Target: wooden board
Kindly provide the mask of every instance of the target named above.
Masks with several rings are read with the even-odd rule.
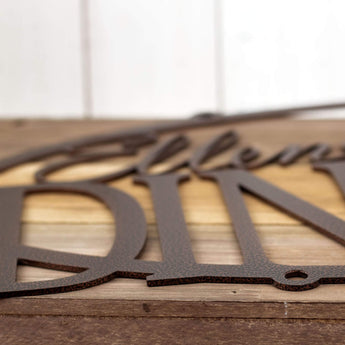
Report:
[[[198,343],[227,343],[234,330],[239,344],[251,343],[253,335],[247,330],[254,329],[258,332],[257,343],[297,344],[299,339],[323,343],[325,333],[339,340],[343,329],[345,317],[345,285],[324,285],[312,290],[300,292],[288,292],[266,285],[224,284],[201,284],[148,288],[144,280],[117,279],[102,285],[75,292],[35,297],[25,297],[0,300],[0,338],[3,343],[7,333],[12,343],[25,343],[34,339],[43,343],[44,331],[54,335],[50,343],[57,343],[69,333],[69,342],[94,343],[98,341],[122,344],[125,336],[133,343],[161,343],[175,334],[175,343],[184,343],[185,338],[175,333],[185,331],[187,337],[199,337]],[[110,247],[116,232],[111,216],[102,204],[85,196],[51,194],[27,196],[22,217],[22,242],[28,245],[71,252],[105,256]],[[191,182],[183,185],[179,188],[196,262],[234,264],[241,263],[241,254],[233,232],[231,223],[217,187],[213,182],[200,180],[193,175]],[[343,247],[253,197],[246,196],[247,205],[267,255],[274,262],[288,264],[345,264],[345,251]],[[0,158],[21,150],[90,134],[106,132],[129,126],[138,126],[140,122],[112,121],[66,121],[62,122],[44,121],[2,121],[0,125]],[[245,143],[255,144],[268,154],[292,142],[303,144],[323,141],[338,147],[344,142],[344,122],[338,121],[267,121],[255,123],[251,122],[228,126],[237,129]],[[340,192],[328,175],[313,171],[305,159],[288,168],[273,166],[257,170],[254,174],[345,220],[345,205]],[[149,190],[143,186],[134,185],[130,177],[110,184],[133,195],[143,207],[148,223],[148,241],[142,259],[161,260],[161,254]],[[102,162],[79,165],[54,174],[51,178],[59,181],[76,179],[110,171],[123,165],[123,161],[110,160]],[[19,167],[0,175],[0,186],[18,185],[32,183],[32,173],[43,164],[36,162]],[[66,276],[70,273],[27,267],[18,267],[17,277],[18,281],[35,281]],[[227,128],[190,131],[193,147]],[[286,333],[286,338],[279,332],[267,335],[271,326]],[[45,326],[37,333],[33,333],[30,327],[40,327]],[[200,332],[211,332],[210,338],[200,336]],[[114,331],[104,331],[110,326]]]

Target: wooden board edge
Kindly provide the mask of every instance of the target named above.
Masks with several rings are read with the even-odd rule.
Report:
[[[148,300],[126,300],[104,299],[61,299],[27,298],[14,298],[0,300],[0,315],[5,316],[18,316],[22,315],[33,316],[41,315],[50,316],[117,317],[163,317],[174,318],[178,317],[197,318],[207,318],[211,317],[226,318],[291,319],[313,319],[336,320],[345,320],[345,303],[305,302],[270,302],[218,301],[184,301],[162,300],[158,301]]]
[[[303,344],[343,344],[344,338],[344,321],[325,322],[324,320],[287,320],[207,318],[203,319],[193,318],[116,318],[35,316],[31,317],[25,316],[18,317],[0,316],[0,341],[4,344],[93,344],[113,345],[120,344],[139,344],[143,345],[162,344],[235,344],[239,345],[254,344],[298,345]]]

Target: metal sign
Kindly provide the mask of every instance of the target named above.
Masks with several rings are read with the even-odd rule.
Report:
[[[61,154],[69,155],[67,159],[46,165],[35,174],[36,185],[0,188],[0,297],[57,293],[81,289],[103,283],[118,277],[146,279],[148,286],[209,282],[214,283],[234,283],[271,284],[283,290],[307,290],[322,284],[345,283],[345,266],[292,266],[273,263],[265,255],[243,199],[243,192],[252,194],[309,225],[323,234],[344,245],[345,241],[345,222],[317,207],[255,176],[249,171],[273,163],[284,165],[292,164],[304,155],[309,155],[314,168],[322,170],[334,179],[345,197],[345,157],[328,158],[332,148],[328,145],[319,143],[304,147],[290,145],[268,158],[260,159],[260,152],[254,147],[243,148],[235,153],[227,164],[204,170],[204,163],[220,153],[230,149],[240,140],[236,131],[228,131],[214,138],[195,151],[189,159],[179,162],[160,174],[149,174],[150,167],[166,160],[188,147],[190,139],[184,134],[176,134],[164,141],[160,140],[160,134],[210,126],[218,126],[244,118],[203,115],[184,121],[127,130],[106,135],[90,137],[29,151],[0,161],[0,172],[30,161],[38,160]],[[55,191],[81,194],[93,197],[104,203],[111,212],[116,222],[116,238],[107,256],[101,257],[60,252],[20,245],[20,221],[24,196],[29,194]],[[189,167],[200,179],[211,179],[219,187],[233,224],[243,258],[243,265],[200,264],[195,261],[178,192],[178,185],[189,178],[178,171],[181,167]],[[122,191],[106,185],[106,182],[122,178],[132,174],[135,182],[144,184],[151,192],[163,256],[163,262],[146,261],[137,259],[145,244],[146,236],[146,223],[142,208],[133,197]],[[117,172],[82,181],[59,183],[48,182],[47,176],[54,171],[83,162],[97,161],[105,158],[137,155],[143,146],[152,145],[150,152],[139,162]],[[17,264],[74,272],[73,276],[48,281],[26,282],[16,282]],[[120,148],[113,152],[88,153],[88,149],[107,143],[118,143]],[[277,115],[285,116],[293,111],[286,110]],[[263,113],[265,118],[278,114]]]

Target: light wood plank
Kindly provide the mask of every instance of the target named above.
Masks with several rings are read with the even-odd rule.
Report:
[[[263,285],[223,284],[202,284],[147,288],[145,281],[129,279],[116,279],[105,284],[88,289],[62,294],[42,296],[37,298],[50,299],[98,299],[127,300],[210,301],[285,302],[316,302],[331,303],[345,301],[345,285],[324,285],[310,291],[294,292],[283,291],[270,286]],[[260,226],[256,227],[267,256],[275,263],[295,265],[301,264],[310,265],[342,264],[345,260],[345,252],[344,247],[305,227],[299,226]],[[93,255],[105,255],[110,248],[115,234],[113,226],[109,225],[74,225],[48,224],[30,224],[23,227],[23,244],[47,249]],[[223,225],[193,225],[188,228],[196,261],[201,263],[224,264],[241,264],[242,260],[240,251],[232,227]],[[60,278],[66,276],[64,272],[20,266],[18,272],[18,280],[23,281],[30,281]],[[157,231],[153,225],[148,228],[148,241],[141,259],[158,261],[162,259]]]
[[[261,178],[302,199],[338,217],[345,219],[345,207],[341,193],[331,177],[325,173],[313,171],[307,164],[299,164],[289,167],[272,166],[258,170],[255,174]],[[101,224],[114,222],[111,215],[102,204],[87,197],[62,193],[46,193],[27,196],[23,218],[23,222],[34,223],[72,223],[76,224],[91,223]],[[205,181],[193,176],[191,181],[180,186],[179,191],[184,208],[186,221],[191,224],[226,224],[230,221],[219,189],[213,181]],[[250,196],[244,195],[254,224],[301,224],[297,220]],[[143,186],[133,184],[132,178],[130,177],[113,183],[110,185],[124,191],[134,197],[144,209],[147,219],[151,225],[154,221],[154,213],[149,189]],[[55,174],[55,181],[70,181],[90,177],[90,169],[95,176],[120,168],[114,166],[98,163],[93,165],[83,165],[65,170]],[[0,176],[0,186],[6,186],[28,184],[32,183],[32,175],[39,165],[33,163],[5,173]]]

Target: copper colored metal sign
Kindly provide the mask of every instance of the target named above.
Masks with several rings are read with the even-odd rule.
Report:
[[[319,143],[302,148],[292,144],[269,158],[260,160],[259,153],[255,148],[244,148],[234,154],[228,164],[204,170],[204,163],[213,157],[233,147],[239,140],[237,133],[231,130],[211,140],[194,152],[190,159],[179,162],[160,175],[148,173],[151,166],[169,159],[189,145],[188,137],[180,134],[172,136],[164,141],[158,139],[161,134],[206,126],[217,126],[244,118],[203,115],[184,121],[86,138],[30,151],[0,161],[0,172],[24,163],[66,153],[69,158],[46,166],[35,174],[37,184],[25,186],[0,188],[0,296],[5,297],[65,292],[85,288],[106,282],[117,277],[125,277],[146,279],[148,286],[209,282],[214,283],[234,283],[271,284],[283,290],[304,290],[314,288],[320,284],[345,283],[345,266],[292,266],[273,263],[265,255],[243,199],[243,193],[250,193],[309,225],[326,236],[345,245],[345,222],[338,218],[253,175],[249,170],[273,163],[285,165],[291,164],[304,155],[309,154],[314,167],[328,173],[345,196],[345,161],[342,156],[337,159],[326,159],[331,150],[328,145]],[[24,197],[29,194],[55,191],[81,194],[90,196],[104,203],[111,212],[116,222],[116,237],[111,249],[106,257],[72,254],[20,245],[21,212]],[[179,196],[178,185],[189,179],[177,171],[180,167],[188,167],[202,179],[211,179],[219,187],[232,222],[243,257],[243,265],[200,264],[195,261]],[[107,186],[105,182],[121,178],[133,174],[135,182],[143,184],[150,190],[154,206],[163,258],[162,262],[145,261],[137,259],[145,244],[147,226],[142,208],[135,199],[123,191]],[[47,175],[62,168],[83,162],[95,161],[110,157],[137,155],[142,147],[152,145],[151,152],[138,163],[116,172],[84,181],[56,183],[46,180]],[[30,282],[16,282],[17,264],[74,272],[73,276],[48,281]],[[107,143],[119,143],[119,150],[112,152],[88,153],[87,149]],[[264,113],[259,116],[286,116],[290,111],[285,110],[277,114]]]

